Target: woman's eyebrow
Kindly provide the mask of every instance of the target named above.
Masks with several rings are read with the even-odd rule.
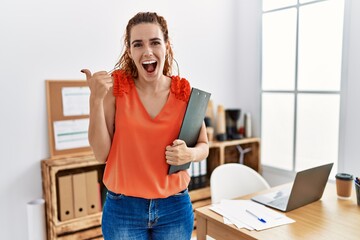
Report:
[[[160,40],[161,42],[161,38],[151,38],[150,41],[156,41]]]
[[[148,41],[152,41],[150,42],[155,41],[160,41],[163,39],[156,37],[154,38],[152,38]],[[135,40],[133,41],[132,41],[131,45],[132,43],[132,45],[136,43],[141,43],[144,41],[140,40]]]
[[[140,43],[143,41],[141,40],[135,40],[130,44]]]

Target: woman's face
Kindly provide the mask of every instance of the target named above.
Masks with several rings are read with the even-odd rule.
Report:
[[[163,74],[163,70],[165,62],[166,48],[166,44],[164,41],[164,37],[159,25],[151,23],[143,23],[135,25],[131,30],[130,33],[130,49],[129,53],[135,64],[137,68],[139,74],[139,78],[142,78],[146,80],[150,80],[159,79]]]

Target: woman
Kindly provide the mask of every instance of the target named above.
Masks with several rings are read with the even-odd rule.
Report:
[[[209,152],[205,124],[203,123],[196,146],[191,148],[186,146],[184,141],[177,139],[191,90],[189,82],[185,79],[170,74],[173,60],[173,52],[169,40],[167,24],[164,18],[154,13],[145,12],[137,14],[129,20],[126,30],[124,41],[125,50],[116,66],[116,70],[111,73],[104,71],[93,73],[86,69],[81,70],[85,74],[91,91],[90,100],[90,110],[89,141],[97,160],[106,163],[103,181],[108,190],[106,201],[103,208],[102,227],[104,238],[109,240],[126,239],[190,239],[193,228],[193,211],[187,188],[190,178],[186,171],[181,171],[171,175],[167,174],[169,165],[179,165],[193,161],[199,161],[206,158]]]

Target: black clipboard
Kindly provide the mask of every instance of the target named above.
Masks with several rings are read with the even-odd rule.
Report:
[[[182,123],[178,139],[184,140],[188,147],[193,147],[196,145],[205,116],[208,104],[211,94],[196,88],[192,88],[189,101],[186,110]],[[176,166],[171,164],[169,167],[168,174],[176,173],[181,170],[187,170],[190,166],[191,162],[185,164]]]

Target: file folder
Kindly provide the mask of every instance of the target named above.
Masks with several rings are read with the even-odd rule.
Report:
[[[207,159],[203,159],[205,160],[200,161],[200,187],[206,187],[207,185]]]
[[[211,94],[196,88],[192,88],[189,101],[186,110],[183,120],[178,139],[184,140],[188,147],[193,147],[196,145],[202,125],[204,120],[208,104]],[[189,168],[191,162],[178,166],[172,165],[169,166],[168,174],[176,173],[181,170],[185,170]]]
[[[74,209],[74,214],[75,218],[85,216],[87,215],[87,208],[86,181],[86,177],[85,173],[76,173],[78,174],[73,174],[73,189]]]
[[[67,176],[62,176],[58,177],[58,187],[59,193],[58,191],[59,197],[59,219],[60,221],[64,221],[75,218],[74,217],[74,212],[73,197],[72,176],[70,175],[65,175]]]
[[[86,191],[87,209],[87,213],[90,214],[96,213],[100,211],[100,200],[99,202],[100,196],[98,178],[98,172],[95,170],[84,173],[86,174]]]
[[[188,191],[193,190],[193,177],[194,173],[193,166],[194,163],[192,162],[187,170],[188,173],[190,177],[190,181],[188,185],[188,190],[190,190]]]
[[[193,168],[194,172],[193,172],[194,174],[192,180],[193,178],[193,188],[194,190],[199,188],[202,186],[200,185],[201,175],[200,162],[193,162],[192,165],[193,163]]]

